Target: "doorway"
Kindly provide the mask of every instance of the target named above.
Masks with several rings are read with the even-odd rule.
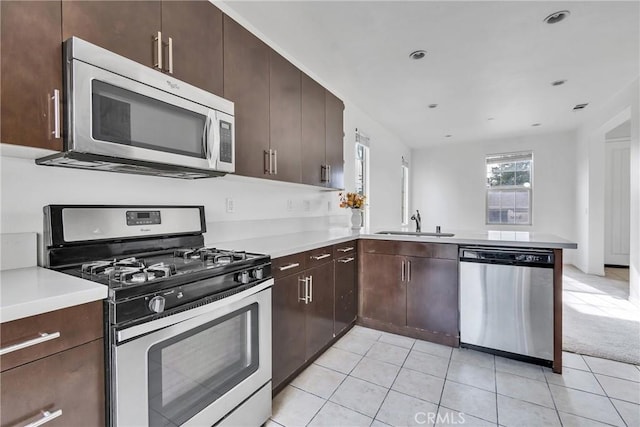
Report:
[[[631,130],[630,121],[628,119],[605,134],[605,207],[604,260],[605,266],[614,267],[629,267],[630,243],[630,140]]]

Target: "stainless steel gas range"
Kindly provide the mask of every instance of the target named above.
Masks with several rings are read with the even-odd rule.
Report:
[[[105,303],[105,352],[107,383],[107,418],[111,426],[163,426],[262,425],[271,414],[271,267],[270,256],[242,252],[221,250],[204,246],[205,219],[203,206],[113,206],[52,205],[44,207],[46,259],[47,267],[109,286],[109,295]]]

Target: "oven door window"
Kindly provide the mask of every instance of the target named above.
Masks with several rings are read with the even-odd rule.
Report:
[[[156,344],[148,350],[149,425],[179,425],[185,422],[252,374],[257,371],[259,362],[258,327],[258,304],[256,303],[242,309]]]
[[[92,136],[95,140],[189,156],[204,159],[203,135],[205,131],[206,116],[197,112],[192,111],[94,79],[91,84],[92,100]]]

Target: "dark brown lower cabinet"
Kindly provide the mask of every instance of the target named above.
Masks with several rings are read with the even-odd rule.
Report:
[[[272,378],[273,389],[277,388],[308,360],[317,355],[333,338],[333,312],[334,308],[333,275],[333,261],[284,277],[276,277],[272,293],[272,343],[273,347]]]
[[[458,302],[458,277],[457,246],[445,244],[423,244],[392,241],[365,241],[360,241],[361,261],[359,271],[360,296],[359,317],[362,324],[441,343],[451,345],[459,345]],[[421,256],[411,256],[412,252]]]
[[[361,290],[361,317],[368,318],[396,325],[406,325],[406,287],[403,282],[401,272],[403,257],[394,255],[362,253],[361,258],[360,286]]]
[[[335,265],[335,280],[334,287],[335,291],[334,333],[338,334],[356,320],[357,314],[356,297],[357,260],[355,255],[341,258],[336,260]]]
[[[24,425],[35,422],[46,416],[45,412],[52,414],[61,409],[61,415],[46,424],[49,426],[104,426],[104,387],[103,340],[99,339],[5,371],[0,374],[0,382],[2,386],[0,394],[0,404],[1,408],[0,425],[5,426]]]
[[[333,337],[334,285],[333,281],[334,271],[334,267],[333,262],[329,262],[323,265],[309,269],[305,271],[305,276],[310,279],[310,284],[309,301],[305,308],[306,314],[305,320],[306,338],[306,358],[310,359],[324,347]]]
[[[457,261],[445,259],[409,257],[407,261],[406,302],[406,322],[407,326],[454,336],[458,336],[458,310]]]
[[[305,311],[304,302],[299,301],[301,294],[300,281],[302,275],[294,274],[289,276],[276,279],[272,292],[272,344],[273,348],[272,367],[272,382],[274,387],[282,382],[305,362],[305,343],[306,337],[304,325],[305,319]]]

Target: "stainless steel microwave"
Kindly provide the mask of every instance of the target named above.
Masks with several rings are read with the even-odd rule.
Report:
[[[223,175],[235,171],[235,144],[234,103],[227,100],[82,40],[74,37],[64,42],[65,65],[65,106],[64,151],[37,160],[37,164],[192,179]]]

